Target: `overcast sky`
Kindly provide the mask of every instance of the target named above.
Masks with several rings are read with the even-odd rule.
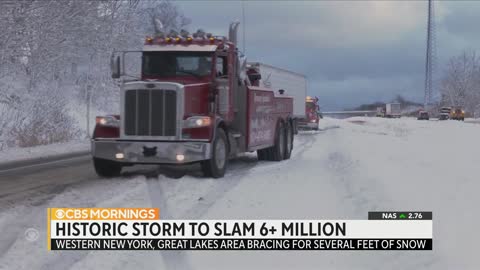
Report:
[[[323,110],[333,110],[353,107],[363,103],[378,101],[388,101],[399,94],[416,101],[423,102],[423,93],[426,41],[427,1],[284,1],[244,1],[245,13],[246,53],[249,60],[262,62],[305,74],[308,79],[308,93],[319,97]],[[465,49],[472,50],[478,49],[480,44],[480,1],[435,1],[436,42],[438,67],[436,73],[438,78],[444,69],[447,60]],[[191,18],[190,32],[200,28],[218,35],[226,35],[229,22],[236,20],[242,21],[242,1],[175,1],[187,17]],[[239,28],[240,47],[242,50],[242,27]]]

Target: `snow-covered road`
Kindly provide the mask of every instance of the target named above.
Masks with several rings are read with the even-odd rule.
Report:
[[[474,256],[478,253],[475,244],[480,238],[475,229],[480,226],[480,218],[475,217],[480,200],[477,195],[478,181],[480,126],[452,121],[420,121],[404,119],[351,118],[343,120],[323,119],[320,132],[307,132],[297,135],[292,159],[278,163],[264,161],[258,162],[255,154],[249,154],[231,162],[227,176],[222,179],[204,179],[195,171],[179,179],[167,177],[164,171],[153,167],[132,168],[118,179],[97,179],[86,157],[43,168],[0,175],[0,269],[251,269],[478,269],[480,265]],[[334,251],[322,252],[255,252],[213,251],[169,252],[46,252],[46,207],[91,207],[160,207],[162,218],[195,219],[366,219],[368,210],[418,210],[433,211],[434,223],[434,250],[425,252]],[[39,232],[38,240],[26,240],[25,231],[31,227]]]

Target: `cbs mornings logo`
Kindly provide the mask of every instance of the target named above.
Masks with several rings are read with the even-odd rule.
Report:
[[[49,208],[51,220],[159,220],[159,208]]]

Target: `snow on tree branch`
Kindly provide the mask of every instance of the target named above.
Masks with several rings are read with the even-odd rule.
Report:
[[[84,129],[85,118],[78,117],[86,106],[87,98],[91,98],[96,111],[107,112],[118,112],[118,90],[110,76],[109,57],[113,50],[140,49],[143,43],[144,37],[156,33],[150,20],[144,20],[147,15],[160,22],[169,29],[183,27],[190,22],[175,5],[169,1],[123,0],[80,1],[76,0],[44,0],[14,1],[2,0],[0,6],[0,69],[0,149],[20,145],[24,146],[69,140],[81,133],[89,132]],[[55,128],[58,133],[65,131],[65,136],[55,136]]]

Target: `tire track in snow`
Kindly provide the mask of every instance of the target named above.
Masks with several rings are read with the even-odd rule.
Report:
[[[197,204],[186,210],[183,216],[176,216],[172,210],[173,206],[168,203],[166,199],[167,186],[159,180],[164,180],[162,176],[155,178],[148,178],[147,183],[149,195],[153,206],[160,208],[161,218],[164,219],[200,219],[216,202],[222,198],[231,190],[242,182],[248,174],[244,174],[244,172],[259,164],[256,158],[241,157],[233,161],[225,177],[220,179],[215,179],[215,184],[207,193],[197,200]],[[177,269],[186,270],[193,269],[188,260],[189,255],[188,251],[180,251],[160,251],[164,263],[167,269]],[[202,179],[197,180],[202,181]]]
[[[147,179],[149,193],[153,206],[161,208],[161,213],[162,219],[199,219],[207,213],[209,209],[225,196],[231,190],[239,184],[251,174],[250,170],[255,168],[260,170],[265,169],[269,169],[277,167],[279,163],[261,161],[259,162],[255,156],[244,156],[233,160],[225,177],[221,179],[217,179],[214,187],[198,201],[198,203],[186,211],[182,217],[175,217],[171,212],[171,208],[166,200],[166,192],[164,187],[159,179],[151,178]],[[188,260],[188,251],[160,251],[164,262],[168,269],[193,269]],[[302,156],[304,152],[314,144],[316,140],[316,134],[321,132],[316,132],[313,134],[302,134],[302,141],[299,145],[295,145],[292,159]],[[291,160],[282,162],[288,162],[293,160]]]
[[[164,187],[162,187],[161,180],[166,180],[164,176],[158,176],[155,178],[151,177],[146,179],[146,183],[148,188],[148,192],[152,206],[160,209],[160,216],[162,220],[169,219],[176,219],[170,211],[168,203],[166,199],[166,191]],[[169,269],[183,269],[187,270],[192,268],[191,267],[188,262],[186,255],[184,252],[172,250],[173,251],[159,251],[165,265]]]

